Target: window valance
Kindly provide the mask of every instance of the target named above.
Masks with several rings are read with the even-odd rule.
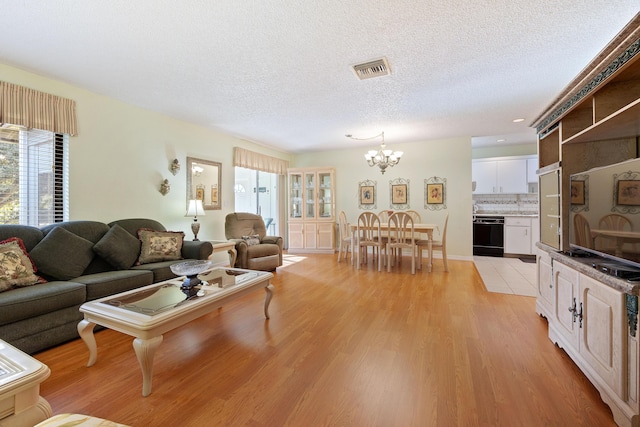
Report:
[[[77,129],[75,105],[75,101],[10,83],[0,81],[0,123],[7,123],[25,126],[29,128],[39,129],[73,136],[77,135]]]
[[[254,152],[238,147],[234,147],[234,166],[242,167],[250,169],[282,175],[286,175],[289,162],[284,160]]]

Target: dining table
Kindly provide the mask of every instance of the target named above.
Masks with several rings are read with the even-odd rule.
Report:
[[[428,250],[428,272],[431,272],[432,268],[433,248],[432,249],[433,235],[434,230],[439,229],[437,224],[421,223],[413,223],[414,234],[426,234],[428,242],[427,248]],[[352,245],[356,245],[357,241],[357,234],[358,224],[350,224],[352,236]],[[389,230],[389,223],[380,223],[380,229],[383,234]],[[354,254],[355,247],[352,246],[351,250]],[[420,238],[416,238],[416,240],[420,240]]]
[[[640,243],[640,232],[629,231],[621,230],[599,229],[591,229],[591,237],[593,242],[595,243],[595,239],[598,237],[615,240],[615,256],[623,256],[623,245],[626,243],[631,243],[633,244]]]

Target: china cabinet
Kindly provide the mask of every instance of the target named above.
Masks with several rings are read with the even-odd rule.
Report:
[[[334,253],[335,246],[335,170],[331,168],[297,168],[288,170],[289,205],[288,214],[288,252],[293,253]]]
[[[616,164],[638,156],[638,139],[640,133],[640,15],[639,13],[558,96],[532,123],[538,134],[538,162],[540,209],[540,249],[548,255],[538,255],[538,288],[536,311],[547,318],[549,326],[549,338],[564,350],[598,390],[603,400],[611,408],[616,424],[626,426],[640,426],[640,352],[637,327],[639,284],[608,276],[594,269],[588,260],[583,262],[568,256],[571,221],[571,176],[598,167]],[[592,198],[591,203],[611,203],[611,201]]]

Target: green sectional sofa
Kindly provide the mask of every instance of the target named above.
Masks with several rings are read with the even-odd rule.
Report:
[[[78,337],[77,324],[82,318],[79,308],[84,302],[176,277],[170,270],[170,265],[190,259],[208,259],[213,249],[210,242],[185,241],[183,232],[168,232],[162,224],[152,219],[124,219],[107,224],[95,221],[73,221],[58,223],[40,228],[21,225],[0,225],[0,338],[27,353],[34,353]],[[22,271],[29,258],[35,271]],[[24,257],[16,248],[19,244],[29,255]],[[47,281],[40,280],[34,284],[33,276]]]

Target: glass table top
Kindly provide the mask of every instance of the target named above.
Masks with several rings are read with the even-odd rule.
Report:
[[[197,276],[203,283],[195,286],[199,291],[196,295],[188,296],[181,288],[183,279],[179,278],[168,281],[153,288],[130,293],[101,301],[100,303],[118,307],[129,311],[151,315],[162,313],[188,301],[194,300],[225,291],[227,289],[238,287],[249,280],[264,276],[265,272],[230,269],[216,269],[201,274]]]

